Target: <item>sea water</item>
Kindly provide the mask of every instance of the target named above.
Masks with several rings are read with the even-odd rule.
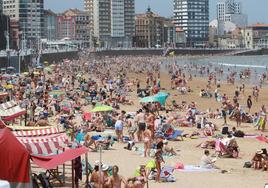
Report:
[[[170,58],[166,61],[169,63],[174,63],[179,66],[181,67],[193,64],[200,66],[209,67],[211,73],[212,72],[216,69],[215,68],[224,70],[223,71],[223,75],[221,79],[226,81],[227,75],[231,72],[237,72],[236,78],[238,81],[240,72],[246,70],[244,69],[249,69],[251,73],[251,77],[246,79],[244,83],[254,84],[258,84],[259,82],[260,75],[263,73],[268,73],[268,56],[198,56],[200,57],[193,56],[190,56],[186,57],[178,57]],[[189,72],[194,76],[194,75],[199,76],[208,76],[205,74],[201,75],[198,70],[193,70]],[[267,85],[266,79],[264,85]]]

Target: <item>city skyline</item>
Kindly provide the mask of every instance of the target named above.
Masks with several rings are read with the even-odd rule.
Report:
[[[242,1],[243,7],[243,12],[248,15],[249,20],[249,24],[257,23],[268,23],[268,15],[264,16],[266,13],[266,8],[268,5],[268,1],[266,0],[258,0],[258,3],[255,2],[251,0],[240,0],[241,3]],[[145,12],[148,6],[149,5],[154,12],[160,14],[158,15],[169,17],[173,15],[173,0],[136,0],[136,13],[140,13]],[[57,0],[57,4],[55,7],[55,1],[53,0],[45,0],[45,8],[47,9],[51,9],[56,12],[61,12],[69,8],[77,8],[82,9],[84,8],[83,4],[83,0]],[[219,0],[210,0],[210,20],[212,20],[217,17],[216,16],[216,5]],[[255,11],[258,10],[257,12]]]

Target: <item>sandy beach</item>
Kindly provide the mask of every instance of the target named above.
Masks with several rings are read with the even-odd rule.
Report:
[[[208,188],[206,187],[224,188],[228,187],[233,188],[262,188],[267,181],[267,172],[263,172],[259,170],[249,169],[243,168],[244,163],[251,160],[256,150],[263,148],[267,148],[267,144],[256,140],[255,138],[241,138],[237,140],[240,150],[239,158],[235,159],[219,159],[216,164],[222,169],[229,171],[223,174],[218,171],[212,172],[180,172],[175,170],[174,174],[177,179],[177,181],[173,183],[162,183],[158,184],[153,181],[149,181],[149,187],[156,188],[164,188],[162,187],[173,188],[179,187],[186,188]],[[104,151],[103,155],[103,161],[108,164],[114,164],[120,166],[120,173],[125,177],[133,176],[135,170],[140,164],[144,164],[151,159],[149,158],[145,158],[135,152],[124,150],[123,148],[125,144],[116,143],[111,151]],[[177,162],[181,162],[186,165],[199,165],[201,157],[203,153],[203,149],[195,147],[206,139],[193,139],[187,138],[183,141],[168,142],[171,146],[179,150],[179,155],[165,159],[168,166],[174,166]],[[221,104],[212,99],[206,99],[199,96],[200,89],[206,86],[207,81],[203,78],[194,78],[189,84],[194,91],[195,92],[185,95],[181,95],[177,92],[173,90],[165,90],[165,92],[170,92],[172,96],[170,97],[179,101],[196,101],[198,108],[202,110],[207,110],[209,107],[213,109],[219,108]],[[263,102],[264,101],[268,101],[268,89],[262,89],[260,95],[260,99],[253,107],[253,111],[258,111]],[[248,133],[267,134],[256,130],[252,124],[243,123],[240,129]],[[226,83],[222,85],[221,90],[229,96],[234,94],[235,86]],[[241,97],[240,104],[245,106],[247,96],[252,94],[252,87],[247,85],[244,96]],[[139,107],[139,102],[134,94],[131,99],[135,101],[135,106],[122,106],[124,110],[133,111]],[[166,74],[162,74],[161,79],[164,87],[169,88],[170,86],[169,79]],[[89,161],[95,161],[99,159],[99,153],[89,153]],[[192,133],[197,128],[178,128],[186,133]],[[213,119],[212,121],[218,126],[220,130],[223,123],[222,119],[217,120]],[[235,126],[235,121],[228,121],[230,127]],[[138,77],[138,75],[130,75],[134,78]],[[140,144],[138,145],[142,147],[144,145]],[[177,93],[177,97],[173,95]],[[207,138],[211,140],[213,138]]]
[[[262,188],[268,182],[267,177],[267,171],[257,170],[250,168],[243,168],[245,162],[250,161],[254,155],[256,151],[267,147],[267,143],[261,142],[254,137],[249,137],[245,138],[236,138],[239,149],[239,154],[237,158],[218,158],[215,164],[220,169],[193,171],[195,170],[186,171],[174,169],[173,174],[177,181],[170,183],[156,183],[155,180],[150,180],[144,187],[159,188],[205,188],[209,187],[218,188]],[[77,73],[83,72],[84,76],[83,80],[92,79],[86,82],[97,81],[92,85],[101,88],[105,88],[104,81],[111,85],[105,76],[112,77],[116,81],[116,75],[121,76],[129,82],[131,91],[127,93],[126,98],[134,103],[130,105],[124,104],[119,104],[120,108],[116,110],[119,114],[124,109],[127,113],[138,111],[141,107],[140,100],[137,96],[136,80],[140,80],[140,88],[145,88],[147,75],[146,69],[151,70],[152,67],[157,67],[158,62],[153,62],[165,60],[163,57],[154,59],[149,57],[144,58],[138,57],[137,62],[143,62],[136,65],[140,67],[135,69],[135,64],[129,63],[135,59],[124,57],[120,60],[115,58],[111,60],[102,60],[101,64],[97,61],[88,63],[84,58],[68,66],[71,61],[67,61],[66,69],[59,67],[55,71],[45,76],[63,87],[65,92],[74,91],[74,84],[81,88],[83,81],[78,82]],[[186,73],[185,80],[187,81],[186,86],[191,88],[191,92],[183,94],[176,89],[171,89],[171,75],[162,69],[158,76],[158,78],[161,83],[161,91],[169,94],[166,104],[166,110],[170,107],[173,100],[180,105],[184,100],[188,104],[195,103],[196,109],[205,115],[208,109],[214,111],[222,108],[222,103],[215,100],[213,95],[217,84],[211,83],[209,91],[213,96],[210,98],[200,96],[200,91],[207,88],[208,82],[208,74],[201,77],[192,76],[191,80],[188,79],[190,75]],[[203,142],[216,140],[211,136],[204,136],[201,130],[199,130],[195,124],[191,127],[178,127],[175,120],[170,123],[178,130],[181,130],[186,137],[181,141],[168,141],[168,146],[174,148],[177,154],[173,156],[164,156],[164,162],[161,166],[171,167],[175,167],[176,164],[181,163],[185,166],[199,166],[201,158],[204,154],[204,149],[196,146]],[[143,152],[135,151],[131,151],[124,149],[127,143],[121,143],[116,141],[109,150],[104,150],[101,154],[101,162],[110,166],[117,165],[119,168],[119,174],[126,179],[134,176],[136,170],[140,165],[144,165],[155,157],[142,157]],[[244,82],[238,80],[233,84],[227,83],[226,77],[217,77],[221,79],[219,92],[226,95],[232,103],[237,87],[241,87]],[[68,118],[71,129],[78,129],[84,123],[81,117],[84,112],[91,112],[93,108],[92,104],[83,104],[81,110],[73,114],[67,114],[74,119]],[[268,100],[268,88],[265,86],[260,89],[258,103],[253,99],[253,104],[251,110],[251,114],[259,112],[262,105],[266,105]],[[241,109],[248,113],[247,104],[247,97],[252,94],[253,85],[245,84],[244,92],[240,92],[238,100]],[[267,135],[267,131],[262,132],[255,127],[253,123],[243,123],[236,129],[238,129],[249,135]],[[85,92],[81,89],[78,94],[69,94],[72,98],[68,100],[80,105],[86,100],[84,98]],[[116,136],[113,126],[101,133],[93,131],[88,132],[89,136],[98,135],[111,136]],[[224,122],[223,118],[219,119],[207,119],[216,126],[215,135],[221,132]],[[100,160],[100,152],[88,151],[88,160],[92,167],[96,160]],[[186,111],[167,112],[163,110],[160,115],[169,117],[174,115],[184,117],[186,116]],[[64,187],[71,187],[70,181],[71,173],[69,161],[66,168],[66,177],[67,183]],[[48,122],[56,125],[58,116],[65,115],[62,110],[58,114],[48,118]],[[236,122],[228,119],[227,120],[229,131],[236,126]],[[36,167],[32,162],[32,172],[38,173],[45,170]],[[135,146],[142,150],[144,146],[143,142],[138,142]],[[83,179],[79,183],[80,187],[84,187],[86,179],[84,174]],[[199,136],[192,138],[188,137],[194,132],[200,132]],[[105,102],[100,100],[99,102],[105,104],[108,100],[108,105],[114,105],[108,98]],[[128,136],[128,132],[125,126],[122,134]],[[76,66],[82,64],[82,70],[77,70]],[[211,154],[215,153],[215,149],[209,149]],[[121,70],[120,67],[129,68],[129,70]],[[54,103],[47,105],[52,108]],[[83,70],[89,66],[88,71]],[[115,63],[107,64],[110,61]],[[53,82],[51,87],[56,85]],[[68,84],[73,82],[73,86]]]

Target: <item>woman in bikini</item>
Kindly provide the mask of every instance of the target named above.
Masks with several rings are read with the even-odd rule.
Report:
[[[149,114],[147,120],[148,129],[151,131],[151,137],[153,141],[154,139],[154,135],[155,129],[154,125],[155,121],[155,116],[153,112],[149,112]]]
[[[144,141],[144,157],[147,157],[147,153],[148,155],[149,156],[150,156],[150,152],[152,140],[152,132],[148,129],[146,130],[145,130],[143,135]]]
[[[162,161],[163,163],[165,162],[162,156],[163,152],[163,141],[160,141],[157,145],[157,150],[155,155],[156,169],[157,169],[156,182],[160,182],[161,166]]]

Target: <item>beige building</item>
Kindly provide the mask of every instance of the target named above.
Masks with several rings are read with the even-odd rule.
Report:
[[[245,47],[245,48],[252,49],[265,48],[266,46],[266,42],[268,34],[268,24],[257,24],[250,26],[243,29],[242,28],[243,43]]]
[[[163,47],[164,41],[164,26],[165,18],[162,17],[154,13],[148,8],[147,12],[143,14],[137,14],[135,18],[135,35],[134,46],[137,47],[149,48],[156,47]]]
[[[75,34],[74,39],[81,42],[83,45],[81,46],[88,47],[90,44],[92,31],[91,33],[91,20],[89,15],[88,12],[79,10],[77,9],[70,9],[62,13],[67,17],[73,17],[75,20]]]
[[[221,48],[229,48],[227,49],[236,48],[244,48],[242,33],[241,29],[237,28],[237,29],[231,32],[225,34],[224,36],[218,37],[218,47]]]

